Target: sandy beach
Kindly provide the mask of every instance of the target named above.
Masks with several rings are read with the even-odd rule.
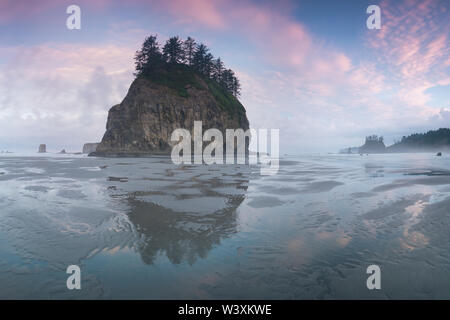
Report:
[[[280,170],[276,176],[261,176],[258,166],[238,165],[174,165],[166,157],[110,159],[68,155],[20,156],[9,154],[0,157],[0,268],[1,298],[60,298],[89,299],[93,298],[244,299],[338,299],[350,298],[385,299],[450,298],[449,214],[450,190],[449,157],[429,154],[344,155],[318,155],[288,156],[280,160]],[[66,267],[72,264],[80,265],[83,277],[83,290],[66,290]],[[366,287],[366,267],[372,264],[381,266],[383,291],[369,291]]]

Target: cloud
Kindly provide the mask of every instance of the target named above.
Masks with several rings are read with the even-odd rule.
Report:
[[[59,10],[64,16],[65,10],[69,5],[75,4],[84,8],[99,10],[105,9],[106,6],[115,2],[111,0],[78,0],[75,2],[68,0],[57,1],[51,0],[2,0],[0,3],[0,25],[19,21],[34,20],[45,17],[45,20],[51,19],[60,20],[61,15],[54,14],[54,10]]]
[[[183,0],[166,1],[162,3],[168,10],[169,12],[178,17],[178,23],[186,23],[193,24],[191,23],[201,24],[211,28],[221,28],[225,27],[225,23],[223,15],[223,10],[219,7],[223,7],[224,1],[196,0],[197,1]]]
[[[397,79],[399,87],[399,98],[406,103],[424,107],[429,99],[426,95],[425,91],[430,88],[449,78],[448,71],[444,66],[448,66],[449,50],[450,19],[448,19],[449,10],[444,1],[428,0],[424,1],[412,0],[402,1],[401,3],[385,0],[380,4],[384,22],[381,31],[369,34],[369,43],[376,51],[380,63],[386,66],[393,79]]]
[[[338,141],[338,137],[348,137],[376,133],[389,136],[388,142],[393,140],[398,133],[409,134],[415,128],[419,130],[430,129],[449,125],[445,110],[429,106],[431,98],[428,90],[436,86],[448,84],[449,46],[448,41],[449,27],[448,10],[443,1],[383,1],[381,5],[382,9],[382,31],[368,30],[366,36],[368,40],[368,49],[372,51],[373,55],[363,56],[358,52],[344,52],[340,49],[327,47],[321,38],[308,32],[306,28],[295,22],[305,33],[302,37],[307,44],[303,49],[287,45],[295,42],[295,37],[272,41],[263,28],[258,36],[257,30],[254,36],[267,40],[267,49],[277,44],[285,51],[278,55],[280,64],[286,67],[280,70],[282,76],[266,74],[260,78],[260,85],[255,85],[256,77],[250,84],[260,92],[271,92],[270,100],[283,106],[281,115],[279,107],[265,106],[265,119],[269,118],[285,132],[293,144],[315,146],[310,142],[321,136],[321,141]],[[290,23],[288,16],[283,23],[274,24],[274,34],[286,34],[285,29]],[[298,54],[298,59],[287,58]],[[347,143],[351,143],[357,139],[349,139]],[[255,117],[256,122],[264,122]]]
[[[242,100],[247,110],[251,125],[256,128],[281,128],[281,137],[289,151],[304,150],[335,150],[344,146],[359,144],[365,135],[374,133],[389,136],[408,134],[410,129],[441,126],[449,119],[445,105],[430,107],[430,87],[449,85],[448,67],[450,63],[448,37],[449,31],[448,8],[443,1],[381,1],[382,30],[368,30],[361,41],[360,51],[353,51],[328,43],[326,34],[315,34],[304,24],[291,15],[288,2],[272,4],[258,2],[217,0],[129,1],[125,5],[118,1],[104,0],[93,3],[97,8],[112,7],[123,10],[139,12],[151,26],[137,19],[132,22],[125,20],[112,21],[100,45],[49,44],[31,47],[0,48],[0,55],[7,62],[0,65],[0,124],[4,127],[5,138],[19,136],[25,139],[53,141],[62,145],[68,138],[77,146],[88,140],[98,139],[103,135],[108,107],[122,100],[132,79],[132,60],[135,50],[146,34],[158,33],[161,40],[172,34],[188,33],[213,46],[222,46],[242,82]],[[6,18],[0,14],[0,24],[23,10],[8,1],[9,12]],[[52,1],[41,1],[43,7],[52,5]],[[82,6],[92,6],[85,2]]]
[[[2,130],[2,144],[9,144],[20,141],[21,146],[15,144],[15,148],[29,148],[40,143],[47,143],[49,149],[64,148],[79,151],[84,142],[101,139],[105,129],[107,111],[113,105],[121,102],[132,79],[132,50],[115,46],[91,47],[75,45],[42,46],[23,47],[7,50],[15,53],[14,57],[0,68],[0,126]]]

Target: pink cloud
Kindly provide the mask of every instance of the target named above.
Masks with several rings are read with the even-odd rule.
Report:
[[[227,32],[232,31],[248,38],[249,43],[260,47],[260,53],[265,55],[271,61],[278,64],[286,64],[296,66],[300,66],[304,64],[311,49],[312,39],[304,26],[277,10],[267,6],[246,1],[176,0],[165,2],[150,2],[149,8],[165,13],[169,13],[176,22],[200,30],[205,28],[214,30],[218,32]]]
[[[123,99],[132,80],[133,49],[111,45],[87,46],[72,44],[48,45],[12,47],[0,47],[0,52],[7,57],[6,62],[0,66],[0,124],[4,138],[8,137],[13,140],[22,139],[36,143],[35,139],[39,139],[43,137],[63,147],[72,148],[92,139],[100,139],[103,133],[108,109]]]
[[[49,1],[44,1],[32,0],[26,1],[6,0],[2,0],[0,3],[0,23],[4,23],[12,21],[22,17],[29,17],[38,14],[53,4]]]
[[[264,116],[253,110],[251,105],[256,104],[258,111],[261,104],[270,105],[274,110],[286,103],[285,111],[290,112],[288,105],[307,104],[314,115],[325,112],[336,115],[342,114],[344,109],[357,108],[359,102],[377,115],[381,124],[385,119],[380,115],[393,116],[393,110],[383,104],[374,101],[374,96],[388,88],[383,74],[377,70],[375,64],[364,62],[360,65],[355,65],[350,57],[341,50],[325,45],[323,40],[310,33],[304,25],[296,21],[288,14],[267,7],[242,1],[238,5],[234,2],[212,2],[217,9],[212,12],[220,12],[220,24],[216,24],[202,18],[204,14],[198,13],[198,17],[192,17],[193,24],[199,28],[206,27],[215,28],[220,32],[232,31],[247,39],[254,46],[259,56],[279,71],[264,77],[263,83],[259,83],[258,77],[240,74],[243,78],[244,94],[250,114],[262,126],[279,119],[280,125],[285,119],[270,112],[268,107]],[[180,19],[184,16],[181,11],[170,11]],[[330,125],[325,121],[318,131]],[[342,123],[350,122],[338,116]],[[286,102],[286,97],[292,97],[293,101]],[[278,93],[276,98],[272,97],[274,92]],[[341,104],[332,100],[342,100]],[[188,25],[192,29],[192,22]],[[347,101],[353,99],[352,104]],[[313,114],[309,118],[314,119]],[[182,6],[186,3],[181,1]]]
[[[109,4],[113,2],[112,0],[82,0],[72,1],[66,0],[62,1],[50,0],[0,0],[0,24],[13,22],[14,21],[20,21],[34,19],[39,16],[45,15],[46,19],[61,19],[57,15],[53,14],[55,8],[59,10],[61,7],[63,15],[65,13],[65,9],[70,5],[75,4],[81,7],[99,10],[104,9]]]
[[[449,45],[450,21],[446,7],[443,2],[431,0],[420,1],[416,0],[399,1],[385,0],[381,4],[382,28],[379,32],[368,31],[369,44],[375,51],[380,66],[388,72],[391,85],[395,87],[398,104],[404,104],[406,108],[413,107],[412,113],[423,117],[432,115],[439,111],[428,106],[430,99],[427,90],[444,82],[448,77],[445,68],[449,60]]]
[[[201,24],[213,28],[222,28],[225,26],[226,22],[223,15],[223,12],[220,8],[222,1],[198,0],[175,0],[173,1],[168,1],[163,4],[169,11],[171,13],[179,18],[181,22]]]
[[[407,120],[414,123],[438,112],[427,106],[429,98],[425,91],[436,84],[449,83],[441,67],[450,64],[448,53],[448,22],[441,23],[433,21],[438,17],[449,13],[432,1],[418,2],[414,0],[408,0],[401,3],[386,0],[382,4],[382,30],[368,32],[369,43],[377,58],[372,61],[369,57],[359,57],[359,63],[352,59],[357,53],[349,53],[342,49],[328,45],[326,40],[310,32],[305,25],[298,21],[284,8],[246,1],[204,0],[143,1],[131,0],[126,5],[149,11],[147,15],[165,23],[155,33],[159,32],[163,39],[172,28],[179,30],[185,27],[192,32],[207,33],[212,30],[214,36],[206,40],[233,35],[246,42],[244,53],[261,60],[262,70],[241,70],[233,66],[242,81],[244,102],[252,124],[257,127],[280,127],[293,136],[319,136],[387,126],[396,126]],[[127,43],[128,47],[106,46],[42,46],[24,51],[19,64],[12,60],[11,65],[21,65],[18,71],[24,82],[31,87],[27,102],[40,100],[40,83],[56,85],[63,83],[84,92],[92,79],[106,77],[115,85],[115,75],[119,75],[122,84],[131,80],[123,74],[131,74],[134,51],[150,30],[141,30],[139,25],[113,24],[109,39],[118,39],[121,44]],[[72,98],[68,104],[64,95],[52,91],[51,96],[43,97],[41,103],[53,104],[55,100],[70,108],[78,108],[77,93],[68,88],[64,93]],[[23,106],[23,114],[39,118],[48,117],[62,110],[60,106],[46,107],[45,114],[37,109],[28,109],[15,97],[15,105]],[[10,9],[7,19],[20,14],[23,8],[7,0]],[[123,98],[123,90],[115,90],[115,95],[108,97],[107,103]],[[104,0],[94,2],[98,6],[107,6],[120,2]],[[8,74],[14,70],[9,70],[3,74],[4,85],[8,84]],[[15,92],[21,92],[23,83],[16,83]],[[98,112],[104,112],[109,105],[96,107]],[[101,118],[101,128],[96,127],[95,132],[102,132],[104,122]],[[58,114],[61,118],[72,120],[69,112],[65,116]],[[51,1],[39,1],[44,4],[52,5]],[[8,112],[15,112],[12,105]],[[384,100],[378,99],[382,93]],[[370,119],[370,123],[360,121]]]
[[[402,3],[385,0],[381,3],[382,21],[382,31],[369,33],[371,46],[380,50],[379,55],[392,70],[398,72],[403,76],[405,81],[416,81],[418,76],[423,76],[428,72],[435,72],[443,62],[441,58],[448,58],[448,40],[447,36],[450,32],[450,24],[447,9],[443,6],[441,2],[431,0],[421,1],[413,0],[403,1]]]

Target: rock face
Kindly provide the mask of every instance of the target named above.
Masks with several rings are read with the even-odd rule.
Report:
[[[141,77],[135,79],[122,103],[114,106],[109,110],[106,131],[101,142],[91,156],[135,156],[155,154],[170,154],[173,145],[177,143],[169,140],[174,129],[181,128],[189,130],[193,136],[194,121],[202,121],[203,132],[211,127],[221,130],[225,142],[225,129],[239,129],[248,130],[249,124],[245,110],[238,100],[224,90],[219,89],[196,74],[195,79],[195,85],[187,85],[182,87],[188,93],[182,95],[172,88],[160,83]]]
[[[86,143],[83,145],[83,149],[82,153],[87,154],[91,153],[96,151],[97,148],[100,143]]]
[[[46,144],[40,144],[39,147],[38,152],[41,153],[46,153]]]

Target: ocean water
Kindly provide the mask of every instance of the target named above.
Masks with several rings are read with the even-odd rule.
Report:
[[[281,159],[278,175],[261,176],[259,166],[235,165],[173,165],[169,158],[94,158],[70,155],[23,155],[7,154],[0,157],[0,298],[51,299],[366,299],[450,299],[450,170],[450,156],[437,157],[431,154],[343,155],[317,155],[287,156]],[[81,290],[68,290],[66,267],[75,264],[81,268]],[[374,264],[381,268],[381,290],[369,290],[366,285],[368,266]]]

